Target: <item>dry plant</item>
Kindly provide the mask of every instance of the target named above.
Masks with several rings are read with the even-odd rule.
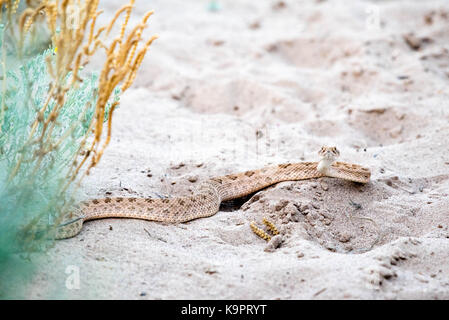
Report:
[[[274,236],[278,235],[280,234],[274,223],[267,219],[268,218],[263,218],[262,222],[266,225],[267,229],[268,230],[266,231],[258,227],[257,227],[255,222],[253,220],[250,224],[250,227],[253,232],[254,233],[261,238],[269,242],[272,238],[272,236],[267,232],[268,231]]]
[[[45,12],[48,25],[53,36],[52,41],[57,50],[55,64],[49,55],[46,59],[49,72],[54,81],[49,91],[49,99],[41,108],[32,126],[31,139],[35,130],[40,123],[43,125],[40,142],[44,147],[38,156],[40,159],[53,148],[58,146],[61,140],[51,145],[45,139],[47,130],[51,131],[55,125],[59,112],[64,106],[66,92],[82,80],[78,75],[80,68],[84,66],[89,62],[89,58],[100,48],[104,48],[106,55],[106,62],[101,73],[98,86],[98,98],[95,108],[95,116],[90,126],[95,138],[86,149],[80,147],[81,162],[74,160],[72,173],[69,179],[74,180],[86,161],[91,160],[87,170],[97,164],[110,140],[112,115],[119,102],[113,102],[108,121],[108,129],[106,141],[101,145],[106,106],[114,90],[119,83],[123,82],[121,88],[122,92],[126,91],[132,83],[148,49],[157,36],[153,36],[137,51],[139,44],[143,41],[142,32],[147,26],[147,22],[153,11],[148,12],[137,26],[125,38],[125,32],[134,2],[134,0],[117,11],[114,18],[108,26],[101,27],[96,31],[96,20],[101,11],[97,11],[99,0],[90,1],[86,0],[80,7],[80,1],[70,0],[63,0],[60,6],[58,1],[47,0],[35,9],[28,8],[20,17],[20,25],[21,43],[39,14]],[[122,25],[120,34],[107,46],[100,37],[104,31],[108,35],[121,13],[125,13],[125,20]],[[57,101],[48,118],[44,119],[44,114],[48,107],[51,100]],[[70,81],[64,81],[71,71]],[[83,139],[82,147],[84,147],[87,139]],[[19,161],[16,167],[21,167]],[[87,42],[84,41],[87,33]],[[72,19],[77,20],[76,24]],[[77,11],[78,15],[74,15]]]

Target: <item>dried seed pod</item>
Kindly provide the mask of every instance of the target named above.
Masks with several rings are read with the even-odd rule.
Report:
[[[270,230],[273,235],[278,235],[279,233],[279,232],[274,224],[275,223],[273,223],[266,218],[263,218],[263,223],[267,226],[268,230]]]
[[[250,223],[250,226],[253,232],[258,236],[263,239],[267,241],[269,241],[271,240],[271,236],[269,235],[263,230],[257,227],[254,221]]]

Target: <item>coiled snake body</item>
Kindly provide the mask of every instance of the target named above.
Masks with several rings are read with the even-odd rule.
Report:
[[[361,183],[369,183],[370,175],[370,170],[359,165],[334,161],[340,155],[336,147],[322,147],[319,153],[321,160],[317,162],[305,162],[281,164],[251,171],[212,178],[201,183],[195,193],[190,196],[163,199],[143,198],[111,198],[95,199],[81,203],[78,209],[79,213],[72,213],[76,218],[58,227],[56,238],[61,239],[73,237],[81,231],[83,223],[89,220],[105,218],[134,218],[169,223],[180,223],[199,218],[212,216],[218,212],[221,202],[242,197],[251,194],[269,186],[280,182],[310,179],[326,176],[348,180]]]

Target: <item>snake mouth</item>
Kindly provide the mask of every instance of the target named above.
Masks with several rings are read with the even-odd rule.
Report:
[[[327,160],[325,161],[333,162],[335,161],[337,157],[333,153],[328,151],[329,152],[324,153],[322,156],[322,160]]]

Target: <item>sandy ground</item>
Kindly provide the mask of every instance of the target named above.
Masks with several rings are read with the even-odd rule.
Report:
[[[143,64],[135,85],[123,96],[121,106],[114,116],[113,139],[100,164],[84,182],[85,198],[112,196],[175,196],[189,193],[202,179],[283,162],[316,161],[320,145],[336,145],[341,151],[341,160],[361,164],[372,169],[372,181],[365,186],[328,178],[298,182],[281,183],[240,201],[226,204],[215,216],[179,225],[165,225],[140,220],[110,219],[88,222],[78,237],[57,242],[28,286],[26,298],[182,299],[449,299],[449,157],[448,152],[449,8],[446,1],[336,1],[278,1],[222,0],[219,12],[208,11],[208,1],[160,0],[139,0],[137,4],[134,19],[151,9],[156,10],[147,33],[160,35]],[[274,220],[283,233],[281,246],[272,252],[266,252],[267,243],[250,232],[249,221],[260,223],[265,216]],[[106,11],[101,21],[108,21],[123,0],[102,1]]]

